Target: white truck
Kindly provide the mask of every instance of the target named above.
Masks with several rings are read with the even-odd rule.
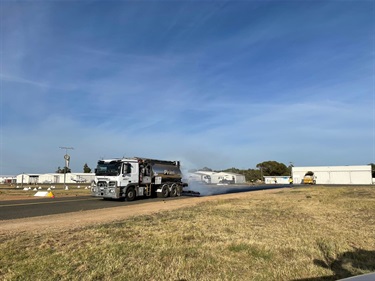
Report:
[[[91,185],[92,196],[99,197],[106,199],[126,199],[132,201],[138,197],[148,197],[155,196],[165,198],[169,196],[171,197],[180,196],[183,189],[187,184],[182,182],[182,174],[179,161],[171,161],[159,160],[135,157],[130,158],[113,159],[103,160],[99,160],[95,173],[95,178]]]

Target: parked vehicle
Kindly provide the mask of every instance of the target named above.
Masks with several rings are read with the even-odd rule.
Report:
[[[314,176],[314,172],[310,171],[308,171],[305,175],[303,179],[303,184],[316,184],[316,177]]]

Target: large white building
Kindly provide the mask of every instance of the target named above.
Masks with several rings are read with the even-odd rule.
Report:
[[[316,184],[358,184],[360,185],[373,184],[372,173],[372,169],[371,165],[360,165],[356,166],[322,166],[300,167],[292,167],[293,183],[296,184],[301,184],[307,172],[312,172]]]

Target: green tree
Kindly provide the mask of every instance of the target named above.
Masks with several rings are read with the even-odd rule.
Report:
[[[203,167],[205,168],[200,169],[200,171],[213,171],[213,170],[207,167]]]
[[[61,168],[59,166],[56,172],[57,173],[63,173],[61,174],[66,173],[71,173],[71,169],[67,167]]]
[[[288,175],[290,174],[290,170],[285,164],[277,162],[278,161],[266,161],[256,165],[256,167],[260,169],[262,174],[262,176],[283,176]]]
[[[86,173],[91,173],[91,169],[87,164],[86,162],[83,167],[83,172]]]
[[[244,171],[233,167],[222,171],[222,172],[235,173],[240,174],[242,174],[240,173]]]
[[[258,169],[249,169],[245,171],[245,175],[246,181],[251,182],[255,182],[259,180],[261,180],[263,181],[261,173],[262,172]]]
[[[260,170],[256,169],[241,170],[233,167],[225,170],[222,170],[222,172],[226,172],[240,174],[244,175],[247,182],[255,182],[258,180],[262,180]]]

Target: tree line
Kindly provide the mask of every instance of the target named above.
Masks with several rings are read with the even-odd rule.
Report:
[[[265,161],[257,164],[255,169],[251,169],[243,170],[233,167],[228,169],[215,171],[207,167],[200,169],[200,171],[226,172],[239,174],[244,175],[247,182],[254,182],[258,180],[263,180],[263,176],[290,176],[293,165],[286,166],[285,164],[274,161]],[[198,170],[189,170],[189,172],[194,172]]]
[[[71,169],[65,166],[66,167],[62,168],[58,167],[56,171],[56,173],[71,173]],[[83,173],[91,173],[92,170],[91,169],[86,162],[83,167]]]
[[[225,170],[222,170],[222,172],[229,172],[234,173],[241,174],[245,176],[246,181],[250,182],[254,182],[258,180],[263,180],[264,175],[265,176],[290,176],[291,174],[292,169],[293,165],[286,166],[285,164],[277,162],[278,161],[266,161],[259,163],[256,165],[256,169],[251,169],[244,170],[238,169],[233,167]]]

